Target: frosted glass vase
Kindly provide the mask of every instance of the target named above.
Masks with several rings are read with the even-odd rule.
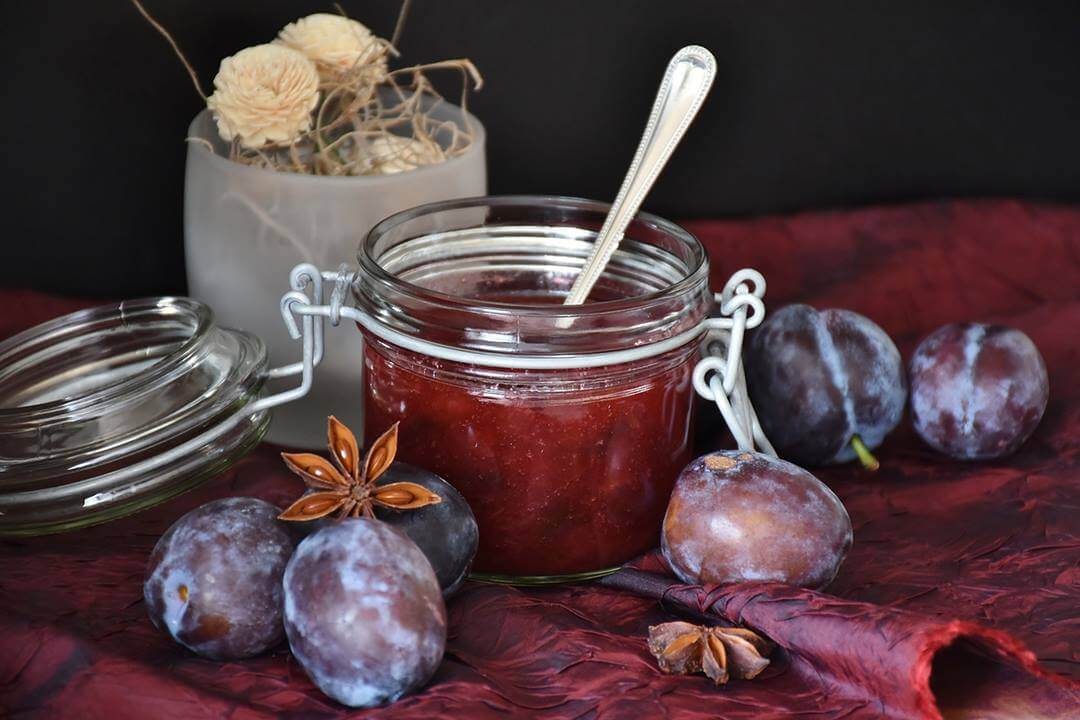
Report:
[[[470,114],[474,140],[465,153],[446,162],[392,175],[349,177],[323,177],[271,171],[234,163],[222,155],[226,149],[207,110],[193,120],[188,136],[208,141],[218,150],[215,154],[203,142],[188,142],[184,218],[186,270],[189,295],[212,307],[219,325],[250,331],[265,340],[273,367],[299,360],[299,344],[289,337],[278,310],[281,295],[288,290],[288,272],[299,262],[311,262],[323,269],[336,269],[342,262],[355,266],[356,249],[373,225],[388,215],[417,205],[440,200],[487,194],[484,127]],[[358,433],[362,430],[362,334],[350,323],[335,328],[328,327],[325,353],[309,396],[275,409],[267,439],[291,447],[326,448],[326,415],[334,414]],[[462,110],[445,103],[432,112],[432,117],[463,122]]]

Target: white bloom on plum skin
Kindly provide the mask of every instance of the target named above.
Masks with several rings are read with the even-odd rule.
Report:
[[[152,623],[170,634],[176,641],[200,655],[217,659],[233,659],[253,656],[280,643],[284,638],[282,577],[295,545],[278,518],[279,508],[256,498],[235,497],[211,501],[191,511],[175,522],[158,541],[150,557],[143,589],[146,606]]]
[[[393,701],[427,683],[442,659],[446,637],[446,612],[436,574],[419,547],[401,531],[381,521],[362,518],[336,521],[306,538],[292,555],[284,575],[284,622],[292,653],[313,681],[326,695],[349,707],[371,707]]]
[[[974,323],[955,323],[938,328],[920,343],[910,363],[912,420],[916,432],[932,448],[961,460],[982,460],[1006,456],[1016,451],[1032,434],[1042,418],[1049,398],[1049,382],[1045,363],[1033,342],[1021,331],[1003,326]]]

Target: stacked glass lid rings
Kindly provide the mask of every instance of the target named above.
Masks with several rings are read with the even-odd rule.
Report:
[[[262,341],[248,334],[216,327],[210,309],[192,299],[165,297],[130,301],[76,312],[39,325],[0,343],[0,535],[28,535],[53,532],[99,523],[165,500],[216,474],[259,442],[270,416],[265,412],[248,415],[239,412],[258,396],[268,361]]]

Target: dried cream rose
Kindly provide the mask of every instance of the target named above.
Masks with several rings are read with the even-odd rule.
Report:
[[[238,139],[245,147],[258,148],[268,144],[280,145],[290,143],[310,128],[314,109],[319,100],[319,76],[314,64],[302,53],[279,45],[265,44],[244,49],[233,56],[224,59],[214,80],[215,91],[207,100],[208,107],[213,111],[220,135],[227,141]]]
[[[320,13],[302,18],[288,25],[279,33],[278,42],[301,52],[314,62],[324,80],[333,80],[354,70],[360,70],[371,83],[381,82],[387,71],[385,46],[364,24],[340,15]]]
[[[439,163],[442,159],[433,148],[415,139],[388,134],[371,140],[368,147],[372,160],[371,174],[394,174],[415,169],[421,166]]]

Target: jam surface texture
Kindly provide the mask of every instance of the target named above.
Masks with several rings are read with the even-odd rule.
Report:
[[[480,544],[474,571],[511,575],[564,575],[596,571],[618,565],[656,545],[666,504],[676,477],[689,460],[693,403],[691,383],[693,348],[683,348],[655,358],[614,368],[540,371],[502,371],[500,377],[477,377],[475,367],[442,361],[393,346],[365,333],[365,435],[369,440],[394,422],[401,421],[398,458],[439,474],[456,487],[470,503],[480,527]]]

